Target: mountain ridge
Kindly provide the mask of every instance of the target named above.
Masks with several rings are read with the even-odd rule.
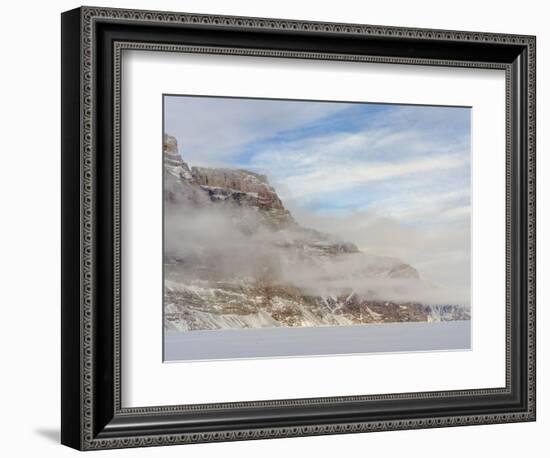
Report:
[[[437,321],[455,319],[469,319],[469,308],[436,301],[437,289],[426,285],[414,267],[396,258],[367,255],[359,250],[354,244],[297,223],[265,176],[248,170],[217,167],[189,167],[178,152],[177,139],[166,134],[164,138],[165,272],[165,328],[173,330],[218,329],[275,326],[313,326],[411,321]]]

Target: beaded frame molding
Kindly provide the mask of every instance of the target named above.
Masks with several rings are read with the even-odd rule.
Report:
[[[62,14],[62,444],[83,450],[375,431],[514,422],[535,420],[535,39],[531,36],[315,22],[83,7]],[[125,50],[218,54],[455,67],[502,69],[506,73],[506,384],[505,388],[358,396],[132,408],[121,407],[120,220],[120,158],[121,54]]]

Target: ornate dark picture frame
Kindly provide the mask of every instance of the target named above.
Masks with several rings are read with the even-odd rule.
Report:
[[[535,421],[535,37],[528,36],[267,19],[82,7],[62,14],[62,444],[83,450],[391,430],[527,421]],[[506,153],[507,157],[506,274],[506,384],[505,388],[287,400],[133,408],[121,407],[120,358],[120,234],[120,56],[124,49],[297,58],[502,69],[506,71]]]

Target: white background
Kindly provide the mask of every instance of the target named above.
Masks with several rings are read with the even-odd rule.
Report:
[[[126,407],[354,395],[501,387],[505,386],[505,94],[504,72],[500,70],[385,65],[350,62],[300,61],[293,59],[260,58],[132,51],[123,57],[122,160],[123,229],[122,328],[122,405]],[[472,351],[398,353],[306,358],[280,358],[162,364],[162,295],[162,173],[158,154],[162,129],[162,93],[180,93],[286,98],[294,98],[472,106],[473,225],[472,230],[472,299]],[[220,385],[219,379],[235,381]]]
[[[1,86],[1,141],[0,189],[2,218],[0,244],[2,318],[0,331],[2,363],[0,398],[2,440],[0,450],[4,456],[69,456],[77,453],[58,445],[59,425],[60,242],[59,237],[60,202],[59,114],[60,78],[60,12],[80,5],[72,1],[45,2],[29,1],[22,4],[13,2],[3,5]],[[538,35],[538,175],[538,276],[539,280],[538,309],[538,423],[483,426],[354,435],[319,437],[102,452],[109,456],[175,456],[184,453],[189,457],[233,456],[237,457],[317,455],[331,457],[339,454],[384,456],[463,457],[488,452],[498,457],[542,456],[550,423],[550,397],[544,387],[548,385],[548,358],[550,339],[544,331],[550,324],[546,306],[550,299],[548,283],[550,220],[544,210],[549,207],[550,185],[545,176],[550,173],[549,137],[543,127],[550,122],[550,95],[544,81],[550,79],[548,52],[550,38],[543,1],[464,1],[451,3],[436,1],[394,1],[370,3],[345,0],[333,2],[283,0],[264,2],[233,0],[229,2],[209,0],[183,1],[121,0],[110,2],[97,0],[98,5],[197,12],[426,27],[534,34]]]

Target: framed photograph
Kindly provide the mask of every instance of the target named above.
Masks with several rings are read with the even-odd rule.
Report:
[[[84,450],[528,421],[535,419],[535,37],[515,35],[82,7],[62,14],[62,444]]]

